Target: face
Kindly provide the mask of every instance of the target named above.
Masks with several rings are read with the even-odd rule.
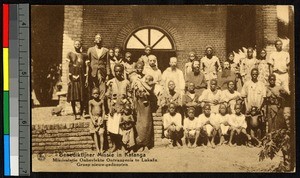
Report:
[[[252,80],[253,79],[257,79],[258,75],[258,71],[257,70],[253,70],[251,73]]]
[[[275,45],[276,49],[279,51],[283,50],[282,49],[282,42],[281,41],[277,41]]]
[[[238,115],[241,111],[240,105],[236,105],[235,107],[235,111]]]
[[[109,51],[109,56],[113,56],[114,54],[114,52],[111,48]]]
[[[142,73],[143,71],[143,65],[139,64],[136,66],[136,69],[138,73]]]
[[[226,107],[223,105],[221,105],[219,111],[220,113],[224,115],[225,113],[226,115]]]
[[[193,65],[194,71],[195,72],[201,71],[200,70],[200,62],[198,61],[194,61]]]
[[[155,57],[151,57],[150,59],[149,57],[149,64],[151,67],[155,67],[156,65],[156,58]]]
[[[195,58],[195,54],[191,53],[189,56],[190,61],[193,61]]]
[[[74,45],[75,49],[80,49],[81,47],[81,43],[79,41],[75,41]]]
[[[195,88],[195,87],[194,83],[189,83],[188,88],[189,93],[190,92],[194,92]]]
[[[232,60],[233,62],[234,58],[233,54],[230,54],[228,58],[231,62]]]
[[[125,55],[125,59],[128,61],[132,60],[131,59],[131,54],[127,53]]]
[[[234,89],[234,83],[233,82],[229,82],[228,85],[228,89],[229,91],[233,91]]]
[[[230,67],[229,63],[228,62],[224,62],[224,69],[229,69]]]
[[[101,44],[102,40],[102,39],[101,35],[96,35],[95,38],[95,43],[97,44]]]
[[[116,77],[121,77],[122,76],[122,72],[123,72],[121,68],[122,67],[115,67],[115,70],[114,70]]]
[[[147,55],[151,53],[151,50],[148,46],[146,49],[145,47],[145,52]]]
[[[248,58],[252,58],[253,56],[253,48],[252,50],[251,48],[247,50],[247,54]]]
[[[266,51],[262,50],[260,54],[261,57],[264,58],[266,57]]]
[[[215,91],[217,86],[217,82],[214,80],[212,80],[210,84],[210,87],[212,91]]]
[[[286,108],[285,108],[283,112],[283,115],[285,119],[287,119],[291,117],[291,113],[290,109]]]
[[[175,105],[173,104],[171,104],[168,109],[170,113],[170,114],[174,114],[175,112]]]
[[[145,77],[145,81],[148,85],[152,85],[153,83],[153,77],[151,76],[147,76]]]
[[[99,98],[99,90],[93,90],[92,95],[94,98]]]
[[[210,115],[211,109],[209,105],[206,105],[204,108],[204,114],[206,115]]]
[[[208,55],[212,55],[212,48],[207,48],[206,51],[207,56]]]
[[[269,84],[273,86],[275,85],[276,79],[274,76],[271,76],[269,79]]]
[[[118,56],[120,52],[120,49],[117,48],[114,50],[115,56]]]
[[[170,64],[169,62],[171,68],[174,68],[172,69],[176,68],[177,64],[177,59],[175,58],[171,58],[170,60]]]
[[[194,118],[195,115],[194,110],[189,110],[188,113],[188,117],[190,118]]]
[[[175,83],[172,81],[170,81],[168,85],[169,90],[175,90]]]

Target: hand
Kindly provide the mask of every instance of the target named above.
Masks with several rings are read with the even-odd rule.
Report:
[[[110,80],[109,79],[109,75],[106,76],[106,81]]]
[[[86,80],[85,82],[85,86],[87,89],[88,85],[88,80]]]
[[[218,100],[213,100],[213,104],[217,105],[219,103]]]

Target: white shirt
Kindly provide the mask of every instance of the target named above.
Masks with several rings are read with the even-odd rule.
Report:
[[[289,53],[284,51],[279,51],[281,52],[275,51],[277,52],[273,52],[270,56],[268,63],[272,65],[273,66],[273,70],[280,70],[278,71],[285,73],[283,72],[287,72],[288,67],[287,66],[290,62],[290,57]]]
[[[196,117],[192,120],[191,121],[188,117],[184,119],[184,127],[183,125],[184,129],[192,129],[190,130],[196,129],[199,125],[199,119],[200,118]]]
[[[244,85],[241,91],[241,96],[247,98],[247,104],[246,102],[247,110],[248,110],[253,106],[260,108],[263,102],[263,100],[266,96],[266,88],[263,82],[257,81],[255,84],[252,80],[248,80]]]
[[[168,113],[167,113],[163,115],[163,125],[165,130],[168,126],[170,126],[172,122],[174,122],[176,126],[182,126],[181,117],[182,116],[178,113],[177,113],[173,116],[172,116]]]
[[[201,127],[205,125],[207,121],[214,120],[215,120],[215,114],[213,113],[211,113],[209,117],[206,117],[204,113],[202,114],[200,114],[198,118],[199,119],[198,126],[199,127]],[[213,123],[215,122],[213,121],[212,121]]]
[[[239,116],[235,114],[231,114],[229,117],[229,124],[232,126],[238,128],[236,127],[241,127],[246,129],[247,127],[246,118],[245,120],[245,115],[241,114]]]
[[[224,115],[224,116],[218,113],[218,114],[215,115],[215,119],[211,122],[214,122],[211,124],[216,125],[227,122],[229,123],[229,116],[231,115],[228,114]]]
[[[175,84],[175,90],[179,91],[183,91],[185,88],[185,82],[183,73],[180,69],[176,68],[175,70],[172,70],[171,67],[169,67],[163,72],[162,77],[162,84],[166,90],[168,87],[168,82],[172,80]]]

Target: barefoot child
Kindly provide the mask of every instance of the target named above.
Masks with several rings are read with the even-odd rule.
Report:
[[[172,148],[176,146],[177,145],[177,146],[181,147],[182,145],[181,139],[183,136],[183,130],[181,120],[181,116],[180,114],[176,112],[176,104],[174,103],[170,103],[168,109],[168,113],[165,113],[163,116],[164,135],[167,138],[171,140],[171,142],[170,147]],[[176,144],[178,143],[178,145]]]
[[[215,139],[216,131],[213,126],[215,114],[213,113],[211,113],[211,108],[210,104],[206,103],[205,105],[204,103],[203,109],[204,113],[199,116],[199,127],[201,128],[205,138],[207,141],[207,146],[212,146],[210,147],[215,148],[214,137]]]
[[[123,143],[122,147],[126,149],[126,151],[131,151],[128,149],[130,149],[135,145],[134,136],[134,129],[133,131],[134,124],[134,120],[132,114],[132,110],[129,102],[124,105],[124,107],[121,118],[120,125],[122,137],[122,143]]]
[[[239,137],[240,138],[242,133],[243,134],[246,135],[248,139],[249,142],[251,139],[250,135],[246,132],[247,125],[245,117],[246,116],[241,113],[241,105],[237,104],[235,106],[235,114],[232,114],[229,119],[229,123],[231,126],[231,131],[230,135],[229,144],[230,146],[234,145],[232,143],[233,135],[236,133]]]
[[[188,148],[195,148],[196,146],[197,141],[199,137],[200,131],[200,130],[198,127],[198,119],[199,118],[195,117],[195,109],[194,107],[190,107],[187,110],[187,114],[189,116],[184,119],[184,127],[183,125],[184,130],[184,134],[186,142]],[[192,143],[193,140],[193,145]]]
[[[104,139],[103,135],[104,131],[104,127],[103,123],[104,117],[103,100],[100,100],[99,97],[100,93],[98,88],[94,88],[92,92],[92,97],[94,98],[90,100],[89,103],[89,114],[91,119],[90,126],[90,133],[91,133],[96,146],[97,152],[103,153],[103,147]],[[100,146],[99,143],[99,139],[101,139],[100,140]],[[98,139],[99,136],[101,138]]]
[[[230,116],[230,115],[227,114],[227,108],[225,104],[220,104],[219,111],[219,112],[216,116],[217,119],[218,117],[219,125],[220,125],[218,131],[220,138],[220,143],[218,144],[222,145],[224,143],[225,139],[224,140],[224,135],[227,135],[229,130],[230,126],[228,122],[228,120]]]

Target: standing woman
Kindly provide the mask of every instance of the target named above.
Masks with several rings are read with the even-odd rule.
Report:
[[[69,81],[68,86],[67,101],[72,103],[71,104],[72,108],[75,119],[80,119],[80,116],[82,116],[84,107],[84,94],[83,89],[84,91],[84,85],[88,86],[87,85],[87,79],[85,79],[85,75],[86,67],[85,62],[87,58],[87,56],[81,52],[81,45],[80,41],[75,41],[74,44],[75,51],[69,52],[67,55],[67,59],[69,62]],[[80,115],[77,115],[75,106],[76,102],[80,102]]]
[[[107,123],[107,129],[111,138],[112,146],[111,152],[117,151],[117,150],[121,148],[121,140],[120,123],[124,105],[128,103],[129,103],[130,91],[130,84],[128,80],[124,79],[123,75],[124,73],[124,68],[122,64],[118,63],[116,63],[114,67],[115,78],[112,79],[107,82],[108,88],[107,92],[109,107],[110,114],[109,115]]]
[[[136,140],[137,148],[140,151],[148,150],[149,148],[153,147],[154,141],[154,135],[153,120],[152,115],[153,101],[150,99],[154,98],[153,89],[152,87],[150,90],[147,89],[150,94],[149,99],[151,101],[144,103],[144,98],[141,92],[139,91],[143,89],[133,86],[134,103],[135,107],[136,115],[136,127],[137,135]],[[137,73],[142,73],[141,68],[143,71],[143,63],[139,62],[138,62],[136,66],[137,70]],[[136,80],[139,80],[137,76]],[[135,81],[132,82],[135,83]]]

